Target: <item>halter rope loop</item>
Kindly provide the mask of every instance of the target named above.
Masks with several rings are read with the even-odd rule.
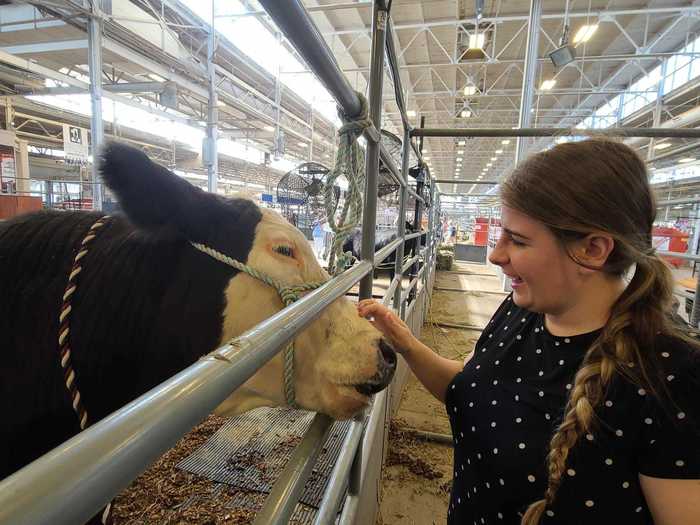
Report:
[[[331,229],[335,234],[330,252],[328,267],[331,274],[336,275],[344,270],[346,266],[352,263],[352,252],[342,252],[343,244],[361,220],[363,203],[362,192],[365,186],[364,153],[357,140],[364,130],[372,126],[373,122],[369,117],[367,100],[362,93],[357,92],[361,105],[360,115],[352,119],[348,119],[340,110],[339,115],[345,123],[338,131],[339,143],[334,168],[328,173],[324,191],[324,197],[327,220]],[[334,186],[336,180],[342,176],[348,181],[348,189],[345,200],[337,221],[335,217],[336,206]]]
[[[200,243],[190,242],[193,247],[216,260],[247,274],[252,277],[263,282],[276,290],[286,307],[301,298],[301,293],[313,290],[323,285],[325,281],[292,285],[285,284],[267,275],[210,247]],[[292,407],[298,408],[295,398],[293,357],[294,347],[293,341],[284,349],[284,387],[287,404]]]

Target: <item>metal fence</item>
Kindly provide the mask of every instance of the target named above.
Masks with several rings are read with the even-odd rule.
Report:
[[[416,255],[404,266],[405,221],[398,220],[398,240],[378,252],[374,253],[377,183],[380,156],[401,187],[399,217],[404,217],[408,199],[416,199],[416,227],[420,227],[423,213],[422,198],[408,186],[409,147],[420,157],[420,151],[412,144],[398,72],[386,2],[379,0],[374,3],[371,72],[369,90],[370,114],[374,126],[367,130],[366,185],[363,218],[362,260],[347,271],[224,346],[207,355],[188,368],[0,482],[0,523],[47,524],[84,523],[275,355],[329,305],[360,281],[360,298],[372,297],[373,268],[396,250],[395,276],[384,296],[384,304],[392,304],[416,333],[420,330],[434,280],[435,252],[439,196],[431,183],[426,244],[417,236]],[[369,411],[352,422],[316,518],[315,524],[335,523],[345,496],[340,523],[357,523],[359,512],[376,512],[376,485],[367,482],[382,467],[371,460],[386,438],[385,423],[398,399],[401,378],[405,378],[406,366],[401,364],[393,385],[375,396]],[[337,66],[330,51],[299,0],[261,0],[264,7],[335,98],[345,115],[352,117],[359,114],[360,101]],[[333,421],[318,414],[270,494],[254,523],[287,523]],[[403,161],[400,170],[379,144],[385,53],[389,54],[390,69],[404,124]],[[402,278],[408,268],[414,269],[404,289]],[[373,501],[374,507],[365,506],[364,501]],[[373,497],[364,497],[369,489]]]

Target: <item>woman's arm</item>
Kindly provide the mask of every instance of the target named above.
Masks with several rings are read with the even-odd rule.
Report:
[[[441,356],[415,338],[406,324],[391,310],[380,303],[370,299],[360,301],[358,305],[358,312],[360,316],[367,318],[390,340],[397,352],[402,355],[413,372],[419,380],[431,394],[444,403],[447,387],[457,373],[462,370],[465,362],[448,359]]]
[[[684,479],[667,479],[651,477],[640,474],[639,478],[643,493],[651,512],[655,525],[677,525],[696,524],[700,523],[700,480]]]

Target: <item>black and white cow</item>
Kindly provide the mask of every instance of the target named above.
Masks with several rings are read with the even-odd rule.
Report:
[[[121,144],[111,144],[103,151],[101,170],[105,181],[118,198],[125,214],[109,218],[80,262],[82,269],[72,300],[70,342],[75,379],[92,424],[196,361],[197,359],[283,308],[277,290],[194,249],[189,241],[203,243],[284,283],[297,284],[328,279],[303,235],[278,215],[244,199],[229,199],[201,191],[150,160],[141,152]],[[68,277],[81,240],[99,217],[99,213],[43,211],[0,223],[0,379],[0,480],[80,431],[65,382],[58,351],[59,314]],[[368,404],[368,394],[384,388],[392,378],[396,357],[369,322],[359,317],[349,300],[338,299],[295,339],[295,400],[301,407],[348,419]],[[216,411],[224,417],[257,407],[285,405],[281,353],[236,391]]]

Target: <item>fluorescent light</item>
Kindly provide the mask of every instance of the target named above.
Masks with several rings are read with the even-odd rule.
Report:
[[[463,140],[458,141],[458,146],[463,146],[467,143]]]
[[[503,150],[502,149],[497,149],[499,150],[495,150],[496,155],[497,154],[499,154],[503,153]]]
[[[491,161],[496,161],[497,159],[497,157],[493,157],[492,156]]]
[[[217,100],[217,106],[222,107],[226,105],[223,101],[219,100]]]
[[[490,167],[492,166],[492,163],[486,163],[488,164],[485,166]]]
[[[540,87],[541,90],[551,90],[554,86],[556,84],[556,80],[552,79],[547,80],[543,81]]]
[[[471,111],[465,109],[461,111],[460,116],[463,118],[467,118],[471,117],[472,114]]]
[[[460,177],[457,175],[455,175],[454,178],[457,179]]]
[[[425,156],[422,158],[426,161],[430,160],[432,158],[429,156]]]
[[[664,143],[659,143],[654,145],[654,148],[659,150],[669,148],[667,147],[671,147],[672,144],[668,142],[662,142]]]
[[[506,145],[510,144],[511,141],[509,140],[503,140],[501,143],[501,144]]]
[[[475,95],[477,90],[475,86],[470,85],[466,85],[463,90],[464,96],[470,96]]]
[[[463,159],[463,157],[456,157],[457,162],[458,161],[462,161]]]
[[[479,34],[473,34],[469,36],[469,49],[483,49],[485,41],[485,36],[484,32]]]
[[[693,162],[697,159],[694,157],[685,157],[687,158],[682,158],[677,161],[680,163],[686,163]]]
[[[149,73],[147,76],[153,80],[157,82],[164,82],[165,80],[164,78],[154,73]]]
[[[464,150],[458,150],[457,153],[458,155],[462,155],[464,152]]]
[[[591,25],[583,25],[578,31],[574,37],[573,41],[575,45],[582,42],[587,42],[591,38],[598,28],[598,24],[593,24]]]
[[[298,145],[303,148],[309,147],[308,146],[308,144],[304,142],[298,142]]]
[[[266,131],[270,132],[274,132],[275,130],[275,128],[273,126],[267,125],[262,128]]]
[[[407,112],[407,116],[410,117],[415,117],[417,114],[415,110],[408,110]]]

